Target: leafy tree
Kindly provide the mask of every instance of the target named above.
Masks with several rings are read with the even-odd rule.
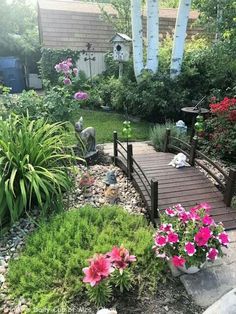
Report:
[[[204,27],[210,34],[215,33],[217,38],[226,39],[230,40],[236,37],[236,0],[194,0],[193,2],[194,8],[200,10],[200,22]]]
[[[0,44],[1,48],[0,53],[1,56],[10,55],[16,55],[24,59],[31,54],[39,49],[39,40],[37,22],[37,15],[35,7],[26,0],[13,0],[10,2],[6,0],[0,0],[0,10],[1,14],[0,25]]]

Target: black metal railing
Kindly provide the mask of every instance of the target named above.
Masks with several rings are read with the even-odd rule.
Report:
[[[191,166],[193,166],[196,164],[206,171],[219,185],[223,191],[224,201],[226,206],[230,206],[233,197],[236,191],[236,169],[230,167],[229,174],[228,174],[216,163],[203,153],[198,150],[197,149],[198,142],[197,138],[193,138],[191,145],[187,143],[182,140],[175,137],[171,137],[171,133],[170,129],[166,129],[166,134],[164,148],[164,152],[169,152],[167,151],[172,150],[184,153],[188,157],[188,161]],[[216,169],[222,174],[224,178],[224,182],[208,167],[201,161],[203,160],[207,161],[212,167]],[[187,149],[181,148],[171,143],[173,140],[177,143],[181,145]]]
[[[137,188],[139,189],[142,196],[147,205],[149,215],[152,222],[155,226],[155,220],[158,216],[158,181],[153,178],[150,182],[140,166],[133,156],[133,145],[127,143],[127,149],[118,139],[118,135],[116,131],[114,131],[113,134],[114,161],[115,165],[120,165],[117,163],[122,162],[123,164],[123,169],[126,173],[129,180],[133,180],[134,176],[140,180],[143,186],[137,184]],[[122,158],[118,157],[121,156]]]

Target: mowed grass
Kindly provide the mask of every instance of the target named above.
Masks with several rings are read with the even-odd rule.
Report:
[[[78,142],[75,136],[74,124],[82,115],[84,122],[84,128],[91,126],[96,129],[96,139],[98,143],[112,142],[113,138],[113,131],[118,131],[118,137],[122,140],[126,140],[122,136],[123,122],[126,120],[124,115],[115,113],[109,113],[101,111],[96,111],[80,109],[74,114],[73,120],[69,126],[68,137],[68,144],[74,144]],[[148,140],[149,138],[150,124],[144,120],[140,122],[131,122],[132,134],[131,141],[139,141]]]

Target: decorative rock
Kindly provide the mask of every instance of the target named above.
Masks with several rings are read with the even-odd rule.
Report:
[[[1,273],[0,275],[0,284],[4,283],[5,282],[5,278]]]

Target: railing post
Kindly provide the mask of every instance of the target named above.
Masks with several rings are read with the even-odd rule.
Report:
[[[197,138],[193,138],[192,143],[191,141],[191,146],[189,158],[189,164],[192,166],[194,166],[196,153],[197,146],[198,142]]]
[[[154,222],[154,218],[157,218],[158,216],[158,185],[158,181],[151,180],[151,218],[152,222]]]
[[[113,134],[113,153],[114,163],[116,166],[116,161],[118,156],[117,143],[118,136],[116,131],[114,131]]]
[[[236,188],[236,169],[230,168],[228,179],[226,183],[226,186],[224,196],[224,201],[226,205],[226,206],[230,206],[231,204],[232,199]]]
[[[132,179],[133,165],[133,148],[132,144],[128,144],[127,149],[127,171],[128,179],[130,180]]]
[[[166,134],[165,139],[163,151],[166,152],[168,151],[168,147],[170,139],[170,134],[171,132],[169,128],[166,129]]]

